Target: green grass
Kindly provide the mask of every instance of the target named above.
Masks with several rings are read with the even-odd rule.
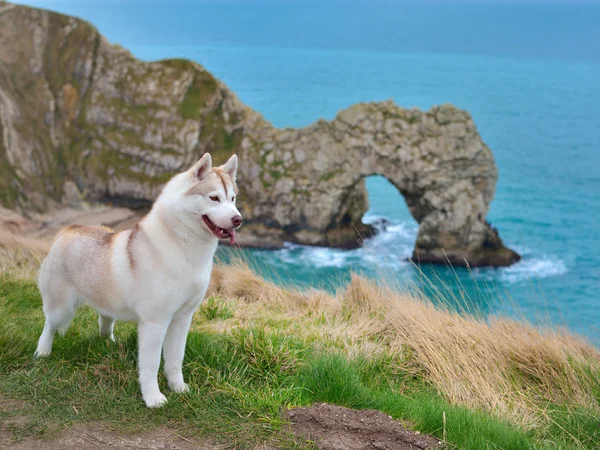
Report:
[[[282,408],[310,405],[315,402],[327,402],[360,409],[376,409],[408,422],[416,430],[441,438],[446,435],[449,448],[474,449],[506,449],[597,448],[598,421],[583,411],[579,415],[558,405],[553,413],[553,425],[542,433],[523,430],[482,412],[451,404],[417,374],[406,372],[398,359],[408,357],[400,355],[346,355],[342,349],[330,348],[251,323],[227,333],[192,332],[189,337],[183,373],[193,390],[185,395],[171,393],[161,372],[160,383],[169,400],[164,408],[156,410],[144,408],[137,381],[136,333],[134,324],[118,323],[115,332],[117,343],[98,337],[96,313],[88,308],[81,309],[65,338],[57,335],[52,356],[35,361],[32,357],[43,322],[40,296],[34,283],[0,277],[0,395],[24,401],[34,406],[26,411],[0,412],[0,421],[15,415],[26,415],[27,419],[11,426],[16,439],[30,435],[50,437],[65,424],[102,420],[124,431],[141,431],[157,426],[168,426],[192,435],[204,436],[246,449],[265,441],[284,449],[313,448],[312,444],[295,439],[289,432],[282,418]],[[210,321],[229,318],[233,313],[230,305],[212,297],[201,308],[197,319]],[[584,446],[571,446],[573,434]]]
[[[200,314],[208,321],[215,320],[226,320],[233,317],[234,313],[231,307],[224,302],[223,300],[213,296],[211,296],[204,300],[199,310]]]
[[[193,81],[189,88],[180,106],[180,114],[185,119],[198,119],[204,107],[205,108],[207,103],[215,94],[218,88],[217,81],[209,73],[197,71]]]

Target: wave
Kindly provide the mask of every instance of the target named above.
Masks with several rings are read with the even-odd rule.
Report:
[[[274,251],[271,255],[275,262],[281,262],[292,265],[312,266],[316,268],[330,268],[354,270],[364,269],[369,270],[379,267],[395,270],[399,270],[410,265],[406,260],[411,255],[418,229],[417,225],[390,221],[384,217],[372,215],[367,215],[362,219],[365,223],[373,225],[377,232],[374,237],[365,240],[362,247],[351,250],[334,249],[323,247],[305,246],[286,242],[284,249]]]
[[[567,264],[561,259],[546,257],[528,259],[526,256],[522,260],[512,266],[499,270],[499,280],[509,284],[513,284],[533,279],[534,280],[555,276],[563,275],[568,272]]]
[[[363,218],[364,222],[373,225],[377,232],[373,237],[365,240],[362,247],[350,250],[310,246],[286,243],[283,249],[269,252],[269,259],[272,264],[306,269],[333,269],[345,271],[360,271],[379,275],[378,269],[396,272],[410,272],[413,267],[407,260],[412,254],[418,231],[417,223],[394,221],[382,216],[368,214]],[[508,284],[513,284],[550,277],[564,275],[569,270],[565,260],[521,247],[514,248],[522,255],[523,259],[510,267],[502,268],[482,268],[474,270],[470,276],[490,281]],[[439,272],[448,271],[445,267],[439,267]]]
[[[567,264],[565,260],[530,249],[526,247],[512,246],[523,258],[513,266],[497,269],[486,269],[480,270],[480,273],[485,279],[502,282],[508,284],[515,284],[531,280],[536,280],[549,277],[564,275],[569,271]]]

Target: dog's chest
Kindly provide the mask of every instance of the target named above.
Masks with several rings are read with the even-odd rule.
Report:
[[[199,273],[195,273],[193,276],[182,277],[172,282],[172,286],[169,293],[165,299],[173,311],[177,311],[183,309],[194,308],[199,305],[207,290],[210,279],[210,270],[205,270]]]

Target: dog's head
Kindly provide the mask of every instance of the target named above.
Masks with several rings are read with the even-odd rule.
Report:
[[[224,165],[212,168],[211,154],[205,153],[193,167],[181,175],[183,179],[183,185],[178,196],[178,208],[184,215],[183,219],[191,226],[195,225],[219,239],[229,239],[230,243],[234,244],[236,240],[236,229],[242,225],[242,217],[236,206],[237,187],[236,178],[238,163],[237,155],[233,155]]]

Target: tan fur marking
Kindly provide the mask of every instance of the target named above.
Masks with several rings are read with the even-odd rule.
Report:
[[[221,171],[223,170],[220,169],[216,169],[222,172],[220,173],[223,173],[223,176],[227,178],[231,184],[234,192],[237,196],[239,190],[238,189],[237,185],[233,178],[228,174]]]
[[[230,175],[224,172],[219,168],[216,168],[212,170],[217,173],[221,179],[222,182],[225,189],[225,192],[227,192],[227,188],[226,183],[231,183],[234,192],[237,196],[238,190],[236,183],[233,180]]]
[[[228,188],[227,190],[227,184],[224,177],[225,177],[225,175],[220,169],[216,168],[212,170],[218,177],[223,185],[224,191],[227,195]]]
[[[94,251],[87,256],[84,260],[78,260],[76,264],[87,264],[89,260],[94,264],[98,264],[106,274],[110,272],[110,260],[111,248],[117,235],[112,229],[104,226],[90,226],[72,225],[63,229],[59,234],[56,239],[62,249],[63,257],[62,266],[66,277],[71,284],[82,286],[77,281],[76,273],[72,264],[68,264],[70,250],[73,246],[84,245],[91,245]],[[95,301],[99,306],[105,306],[110,304],[109,296],[110,296],[112,280],[111,277],[106,277],[103,282],[105,283],[105,288],[100,289],[96,286],[92,287],[89,292],[80,292],[80,294]]]
[[[61,231],[65,232],[74,232],[83,227],[80,225],[74,224],[66,227]]]
[[[227,184],[230,183],[233,187],[234,192],[237,196],[238,191],[237,187],[229,175],[225,173],[221,170],[217,168],[213,168],[206,176],[189,190],[185,195],[206,195],[213,190],[215,178],[218,178],[221,182],[224,188],[227,194]]]
[[[134,241],[140,230],[139,224],[136,224],[130,231],[127,241],[126,248],[126,252],[128,257],[129,265],[132,271],[134,270],[136,265],[133,249],[133,245]]]
[[[201,180],[197,183],[188,191],[186,195],[206,195],[213,190],[213,185],[210,180],[213,173],[211,172]]]
[[[84,226],[75,224],[66,227],[61,230],[57,236],[64,238],[68,238],[80,236],[86,236],[96,240],[103,244],[107,244],[111,242],[116,235],[113,229],[105,226]]]

